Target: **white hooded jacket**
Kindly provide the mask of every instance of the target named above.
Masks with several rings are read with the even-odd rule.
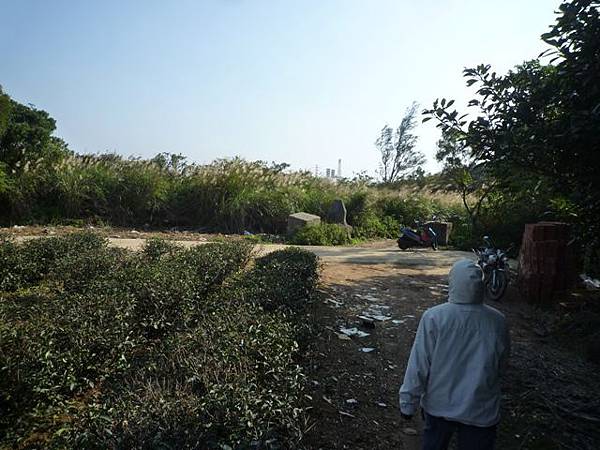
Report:
[[[496,309],[483,304],[484,287],[480,268],[471,260],[461,260],[454,264],[449,275],[449,302],[431,308],[424,313],[420,321],[399,395],[401,412],[408,415],[414,415],[420,405],[430,415],[481,427],[493,426],[500,421],[500,378],[506,366],[510,350],[510,338],[504,315]]]

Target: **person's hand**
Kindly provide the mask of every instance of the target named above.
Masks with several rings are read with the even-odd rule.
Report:
[[[408,415],[401,412],[400,414],[402,419],[409,421],[412,420],[413,416],[414,415]]]

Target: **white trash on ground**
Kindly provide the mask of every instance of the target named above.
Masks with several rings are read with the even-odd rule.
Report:
[[[340,330],[341,333],[347,336],[351,336],[364,337],[369,336],[369,333],[364,332],[355,327],[349,328],[341,327]]]
[[[580,277],[587,289],[600,289],[600,280],[591,278],[591,277],[586,274],[580,274]]]

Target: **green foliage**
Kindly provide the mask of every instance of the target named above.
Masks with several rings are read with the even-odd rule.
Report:
[[[318,280],[318,259],[313,253],[297,248],[290,248],[274,251],[256,260],[255,266],[247,279],[252,286],[252,298],[268,310],[272,310],[280,308],[291,310],[297,312],[302,310],[316,288]]]
[[[337,224],[322,223],[314,225],[309,225],[298,230],[291,239],[292,243],[299,245],[345,245],[351,243],[351,239],[348,231],[344,226]]]
[[[9,98],[7,103],[7,96],[0,91],[0,161],[6,164],[10,171],[21,171],[27,162],[34,161],[48,154],[48,146],[53,141],[52,134],[56,127],[55,121],[45,111],[21,104]]]
[[[416,112],[418,106],[414,101],[406,112],[398,128],[394,131],[389,125],[385,125],[380,132],[375,144],[381,155],[380,169],[380,173],[383,183],[392,183],[408,175],[425,162],[425,156],[420,152],[414,149],[417,141],[417,137],[413,132],[416,125]]]
[[[221,448],[225,445],[245,449],[253,440],[262,442],[275,436],[280,444],[294,447],[304,415],[301,405],[303,375],[295,361],[298,351],[296,323],[279,307],[301,313],[317,282],[317,265],[315,256],[298,250],[286,250],[258,259],[252,269],[246,270],[252,246],[238,243],[216,243],[185,249],[151,240],[140,254],[107,247],[106,241],[88,233],[60,238],[45,238],[19,243],[4,239],[0,244],[2,284],[14,266],[19,283],[9,283],[11,292],[0,292],[0,402],[2,406],[0,447],[45,448]],[[8,264],[12,261],[27,262],[42,272]],[[273,312],[264,312],[263,305]]]
[[[181,248],[178,244],[159,238],[151,238],[146,240],[142,249],[142,254],[151,260],[156,261],[164,257],[171,257]]]
[[[398,237],[400,226],[399,222],[395,218],[388,215],[382,217],[376,214],[372,211],[368,211],[355,218],[355,226],[353,229],[353,237],[359,239],[389,238],[393,239]]]
[[[600,3],[596,0],[572,0],[561,3],[556,24],[541,38],[553,48],[545,55],[553,57],[546,65],[537,60],[526,62],[504,75],[495,74],[487,64],[463,70],[469,86],[477,86],[476,96],[468,104],[478,110],[471,120],[452,107],[454,101],[436,100],[432,109],[424,111],[427,120],[434,119],[446,137],[451,137],[462,154],[470,160],[469,168],[476,166],[484,169],[497,185],[496,190],[503,194],[513,192],[521,183],[521,191],[525,192],[536,182],[542,183],[546,190],[561,198],[566,196],[574,207],[571,216],[578,230],[583,251],[596,255],[600,244],[600,216],[600,187],[596,171],[599,164],[600,130],[600,51]],[[588,266],[588,271],[600,270],[600,260]],[[551,196],[545,206],[552,206]]]
[[[0,280],[0,291],[14,291],[20,288],[26,288],[38,283],[50,274],[55,278],[65,281],[71,274],[67,266],[69,261],[82,255],[90,255],[91,259],[90,263],[94,265],[93,255],[103,256],[107,248],[107,240],[97,235],[87,232],[81,232],[63,237],[51,237],[43,240],[32,239],[18,245],[8,238],[3,238],[0,247],[0,272],[3,276]],[[86,280],[97,272],[90,267],[90,274],[85,276]],[[74,270],[78,270],[75,264]]]

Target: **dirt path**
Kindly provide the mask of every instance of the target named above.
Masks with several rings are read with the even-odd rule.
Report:
[[[369,259],[369,264],[358,264],[325,257],[322,278],[323,302],[316,306],[313,318],[321,331],[311,361],[313,368],[311,380],[315,424],[307,435],[309,448],[339,449],[418,449],[421,437],[409,434],[415,432],[420,434],[422,426],[420,419],[415,417],[412,424],[401,420],[397,410],[398,392],[420,315],[427,308],[444,300],[446,293],[446,277],[452,262],[468,254],[461,252],[435,253],[429,251],[399,252],[396,248],[392,254],[386,248],[377,250],[383,255],[378,260]],[[339,330],[354,327],[369,334],[363,337],[347,337]],[[357,316],[377,316],[372,325]]]
[[[313,422],[303,444],[312,449],[420,449],[422,422],[418,416],[409,424],[400,418],[398,410],[398,393],[420,316],[428,308],[447,300],[447,273],[454,261],[471,255],[463,252],[434,252],[427,250],[403,252],[382,245],[378,248],[348,254],[331,252],[323,254],[322,299],[317,303],[310,319],[318,331],[309,359]],[[600,405],[596,395],[600,390],[600,376],[597,366],[590,363],[548,332],[548,319],[561,317],[549,311],[541,311],[520,301],[517,289],[512,286],[503,302],[493,304],[507,316],[513,341],[513,354],[508,374],[503,383],[503,420],[499,430],[498,449],[593,449],[600,440]],[[347,337],[341,332],[342,328],[355,328],[369,335]],[[360,315],[381,316],[372,327],[367,326]]]

